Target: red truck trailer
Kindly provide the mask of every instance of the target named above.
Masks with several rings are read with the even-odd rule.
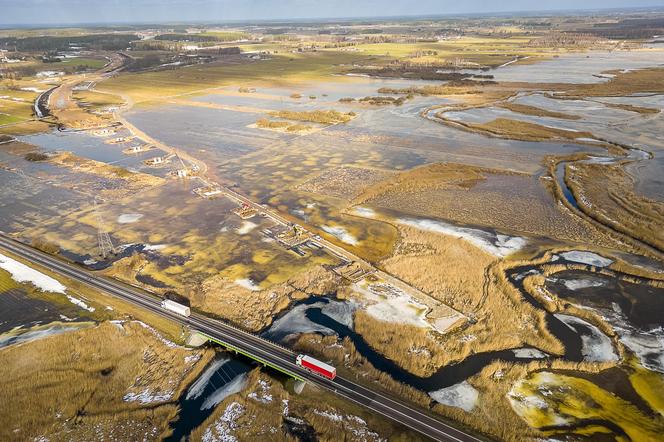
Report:
[[[296,364],[310,371],[325,377],[331,380],[335,379],[336,373],[336,368],[316,359],[306,355],[301,354],[296,357]]]

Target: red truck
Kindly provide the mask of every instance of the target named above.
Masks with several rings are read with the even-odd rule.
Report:
[[[296,364],[310,371],[325,377],[331,380],[335,379],[336,373],[336,368],[316,359],[306,355],[301,354],[296,357]]]

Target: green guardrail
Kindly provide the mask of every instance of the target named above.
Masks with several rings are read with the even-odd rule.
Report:
[[[214,338],[206,334],[201,332],[196,332],[201,336],[226,348],[234,351],[252,359],[260,363],[265,366],[268,366],[293,378],[297,380],[305,382],[305,380],[298,375],[294,373],[289,370],[279,367],[261,358],[251,354],[233,345],[216,338]]]

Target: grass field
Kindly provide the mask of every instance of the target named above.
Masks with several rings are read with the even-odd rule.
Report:
[[[67,68],[75,66],[84,66],[90,69],[100,69],[109,62],[103,58],[97,58],[77,57],[75,58],[65,58],[60,62],[48,65],[45,65],[45,67],[55,67],[53,68],[62,67]]]
[[[281,383],[258,370],[253,370],[248,376],[246,385],[241,392],[230,396],[220,403],[212,414],[190,437],[191,441],[228,440],[253,440],[290,441],[295,439],[302,440],[302,434],[297,438],[297,431],[288,431],[289,427],[299,428],[308,436],[306,440],[341,441],[361,440],[366,442],[388,440],[398,442],[422,440],[417,434],[406,430],[379,416],[338,397],[307,384],[303,393],[299,395],[294,394]]]
[[[351,47],[363,55],[380,56],[393,59],[408,60],[414,63],[420,63],[465,62],[470,64],[474,63],[485,66],[497,66],[512,60],[517,56],[544,57],[548,55],[550,51],[532,48],[527,48],[526,43],[533,37],[529,36],[510,36],[505,38],[485,37],[464,37],[454,40],[449,40],[437,42],[415,43],[389,43],[359,44]],[[423,53],[430,54],[436,53],[432,55],[417,55]]]
[[[99,84],[98,88],[130,97],[136,102],[148,101],[180,94],[190,94],[229,85],[238,86],[242,85],[251,86],[268,84],[276,86],[308,81],[318,80],[341,70],[338,64],[358,62],[363,57],[353,54],[343,54],[327,52],[301,54],[274,54],[271,59],[257,62],[243,60],[236,63],[219,63],[175,70],[121,75]]]
[[[168,347],[152,332],[135,321],[119,324],[105,322],[99,326],[49,337],[22,345],[8,347],[0,351],[3,362],[0,366],[0,395],[3,404],[11,404],[0,409],[0,440],[33,440],[45,435],[49,438],[74,440],[124,439],[127,434],[145,434],[149,440],[155,440],[166,431],[168,421],[178,412],[174,401],[188,376],[203,367],[196,364],[204,352]],[[125,399],[132,394],[142,394],[144,402]]]

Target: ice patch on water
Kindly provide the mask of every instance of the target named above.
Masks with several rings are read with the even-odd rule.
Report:
[[[396,220],[401,224],[406,225],[420,229],[457,237],[461,238],[482,249],[496,256],[503,257],[515,252],[524,247],[527,241],[526,238],[496,233],[474,228],[458,227],[441,221],[429,219],[421,219],[405,218]]]
[[[466,381],[435,391],[429,393],[430,397],[441,404],[462,409],[467,412],[471,412],[475,407],[478,401],[479,393],[475,388]]]
[[[131,214],[122,214],[117,218],[117,222],[121,224],[127,224],[134,223],[140,220],[143,216],[143,214],[133,213],[129,213]]]
[[[348,302],[330,301],[321,308],[322,313],[351,329],[353,328],[353,314],[360,306],[354,302]]]
[[[325,335],[332,335],[336,334],[333,330],[310,321],[306,316],[306,311],[310,308],[321,308],[325,307],[325,303],[320,302],[308,305],[301,304],[294,307],[283,316],[275,321],[265,334],[271,340],[279,341],[290,335],[298,333],[319,333]]]
[[[515,279],[513,280],[520,281],[528,276],[535,275],[539,275],[540,271],[536,269],[530,269],[530,270],[518,274],[513,278]]]
[[[23,283],[32,283],[34,286],[43,291],[57,293],[65,293],[66,287],[56,280],[44,274],[21,263],[0,253],[0,268],[8,272],[16,282]]]
[[[235,377],[229,382],[221,388],[212,393],[203,403],[200,408],[202,410],[206,410],[212,408],[231,395],[240,392],[245,387],[247,379],[247,374],[243,373]]]
[[[643,366],[648,369],[662,373],[664,373],[664,331],[661,327],[647,332],[631,330],[619,330],[620,338],[624,345],[636,354]]]
[[[537,349],[533,348],[519,348],[512,350],[516,358],[534,359],[538,359],[545,358],[549,355]]]
[[[566,279],[562,281],[565,287],[569,290],[579,290],[594,287],[601,287],[607,284],[603,280],[588,278],[586,279]]]
[[[581,333],[582,347],[582,353],[586,361],[597,362],[617,361],[619,359],[617,354],[615,353],[611,339],[603,333],[595,326],[586,321],[570,315],[560,314],[553,315],[573,330],[577,331],[577,327],[587,330],[591,334]]]
[[[598,267],[605,267],[613,263],[613,260],[604,257],[598,254],[592,252],[582,251],[568,251],[559,254],[564,258],[569,261],[590,265]]]
[[[219,368],[225,364],[231,359],[225,358],[223,359],[218,359],[213,361],[198,378],[191,386],[187,392],[185,399],[188,400],[193,400],[198,398],[203,392],[212,377]]]
[[[342,226],[330,226],[324,225],[320,227],[326,232],[330,234],[338,239],[343,242],[350,245],[356,245],[359,241]]]

